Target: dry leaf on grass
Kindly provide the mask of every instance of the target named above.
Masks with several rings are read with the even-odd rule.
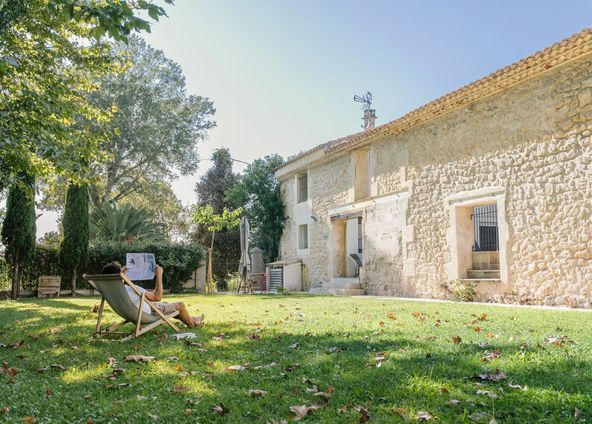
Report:
[[[189,391],[189,387],[182,385],[178,385],[174,387],[172,391],[176,393],[185,393]]]
[[[243,365],[234,365],[226,368],[226,371],[243,371],[247,368]]]
[[[22,418],[21,422],[28,424],[32,424],[37,422],[36,417],[32,416],[29,416]]]
[[[455,344],[459,344],[463,341],[462,340],[460,336],[453,336],[452,338],[452,342]]]
[[[392,320],[396,320],[396,317],[393,312],[389,312],[387,315],[387,318]]]
[[[294,421],[298,421],[306,417],[309,412],[312,408],[305,406],[307,405],[296,405],[290,407],[290,411],[294,414],[294,418],[293,416]]]
[[[488,381],[499,382],[499,381],[507,379],[507,375],[502,371],[498,370],[493,371],[495,372],[487,371],[477,375],[476,378],[477,378],[484,381]]]
[[[446,403],[450,405],[455,405],[460,404],[460,400],[455,399],[451,399]]]
[[[248,336],[249,339],[254,340],[260,340],[261,338],[260,334],[254,333],[249,333]]]
[[[396,415],[403,418],[407,416],[408,415],[408,411],[404,408],[396,407],[391,409],[391,412]]]
[[[478,395],[485,395],[489,396],[489,397],[494,399],[498,397],[499,396],[495,393],[487,390],[477,390],[476,393]]]
[[[269,393],[268,392],[260,389],[251,389],[247,392],[250,396],[259,397],[265,396]]]
[[[152,361],[156,359],[154,356],[136,355],[129,355],[127,356],[126,356],[125,360],[131,362],[148,362]]]
[[[117,360],[115,358],[111,357],[108,358],[108,363],[110,367],[115,368],[116,364],[117,364]]]
[[[17,375],[18,373],[18,371],[14,368],[10,367],[8,363],[6,362],[4,362],[2,366],[2,368],[0,368],[0,372],[7,374],[9,377],[13,377]]]
[[[508,385],[509,388],[520,390],[523,391],[527,391],[528,389],[528,387],[526,386],[522,386],[518,384],[514,384],[510,383]]]
[[[294,343],[288,346],[291,349],[298,349],[299,347],[299,343]]]
[[[221,404],[219,405],[214,405],[211,410],[212,412],[216,414],[223,415],[227,414],[229,411],[229,409],[223,405]]]
[[[188,416],[192,414],[192,409],[188,408],[187,408],[185,409],[184,410],[184,415]]]
[[[226,334],[224,333],[220,333],[213,336],[214,341],[215,340],[221,340],[219,341],[226,339]]]
[[[8,407],[4,407],[0,409],[0,414],[5,414],[9,412],[10,410],[10,408]]]
[[[359,412],[359,422],[361,423],[365,423],[369,421],[370,417],[369,413],[368,408],[360,405],[355,405],[354,409]]]
[[[433,416],[428,413],[424,411],[418,411],[415,417],[417,420],[422,421],[428,421],[433,419]]]

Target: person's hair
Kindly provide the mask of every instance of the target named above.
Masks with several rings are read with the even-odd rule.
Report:
[[[119,274],[121,271],[122,266],[119,262],[115,261],[113,261],[103,267],[102,272],[102,274]]]

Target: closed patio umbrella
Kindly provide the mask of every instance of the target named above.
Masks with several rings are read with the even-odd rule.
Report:
[[[237,292],[240,291],[242,284],[246,288],[251,268],[250,258],[249,253],[249,233],[250,229],[248,220],[245,215],[241,219],[239,228],[240,236],[241,257],[240,258],[239,269],[240,283]]]

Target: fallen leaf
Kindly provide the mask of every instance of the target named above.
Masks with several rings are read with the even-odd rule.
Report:
[[[365,423],[369,421],[370,417],[367,407],[357,405],[353,408],[360,413],[359,419],[359,423]]]
[[[393,312],[389,312],[387,315],[387,318],[392,320],[396,320],[396,317]]]
[[[152,361],[156,359],[154,356],[136,355],[128,355],[125,359],[126,361],[133,362],[148,362]]]
[[[154,414],[148,412],[147,415],[152,419],[157,421],[160,420],[160,417]]]
[[[495,335],[491,332],[488,332],[486,335],[487,338],[493,338],[494,336]]]
[[[491,381],[496,382],[507,379],[507,375],[502,371],[497,370],[493,372],[487,371],[477,375],[476,378],[477,378],[484,381]]]
[[[441,387],[440,390],[440,392],[444,394],[448,394],[449,393],[449,389],[445,387]]]
[[[334,346],[332,347],[325,347],[325,352],[330,353],[340,352],[344,350],[343,348]]]
[[[211,410],[212,412],[220,415],[224,415],[228,413],[229,411],[229,409],[223,405],[221,404],[219,405],[214,405]]]
[[[245,366],[241,365],[234,365],[226,368],[226,371],[243,371],[247,368]]]
[[[182,385],[178,385],[173,388],[173,392],[178,393],[185,393],[189,391],[189,387]]]
[[[478,395],[486,395],[494,399],[498,397],[499,396],[495,393],[487,390],[480,390],[482,389],[476,391],[477,396]]]
[[[30,424],[35,423],[37,422],[36,417],[32,416],[28,416],[23,418],[22,417],[22,422],[25,423]]]
[[[297,421],[301,419],[305,418],[310,410],[310,408],[304,405],[296,405],[290,407],[290,411],[294,414],[294,420]]]
[[[37,373],[44,373],[44,372],[49,370],[49,367],[41,367],[43,368],[39,368],[35,371],[37,371]]]
[[[576,407],[574,413],[574,418],[577,419],[581,418],[582,412],[579,408]]]
[[[259,397],[265,396],[269,393],[268,392],[260,389],[251,389],[247,392],[250,396]]]
[[[500,356],[501,355],[499,350],[496,350],[492,352],[485,352],[484,356],[483,356],[479,359],[483,362],[487,362],[496,359],[498,359]]]
[[[462,341],[461,337],[457,336],[453,336],[452,338],[452,342],[455,344],[460,344]]]
[[[88,401],[89,400],[93,399],[91,398],[93,397],[89,394],[87,394],[83,396],[83,399]]]
[[[53,394],[53,390],[49,388],[46,390],[46,394],[49,396],[52,396]]]
[[[250,333],[248,336],[249,339],[256,340],[260,340],[261,338],[261,336],[259,334],[255,333]]]
[[[384,327],[385,324],[384,321],[380,321],[379,324],[380,327]]]
[[[392,408],[391,411],[392,413],[401,417],[405,417],[408,415],[408,411],[404,408],[398,407],[394,407],[396,408]]]
[[[522,386],[518,384],[514,384],[510,383],[508,385],[509,388],[520,390],[523,391],[527,391],[528,389],[528,387],[526,386]]]
[[[339,414],[346,413],[348,410],[348,406],[347,404],[337,409],[337,413]]]
[[[428,413],[424,411],[418,411],[415,417],[416,417],[417,420],[424,421],[428,421],[433,419],[433,416],[432,416]]]
[[[113,368],[115,368],[116,364],[117,364],[117,360],[113,357],[109,357],[108,360],[108,365]]]
[[[56,369],[61,371],[65,371],[66,369],[63,365],[55,363],[50,365],[51,368]]]
[[[226,338],[226,334],[224,333],[220,333],[213,336],[214,341],[215,340],[224,340]]]
[[[450,399],[447,403],[447,404],[454,405],[460,404],[460,400],[454,399]]]
[[[487,315],[488,314],[485,313],[481,314],[478,318],[478,320],[483,321],[487,320]]]
[[[8,407],[4,407],[0,409],[0,414],[5,414],[9,412],[10,410],[10,408]]]
[[[188,416],[192,414],[192,409],[188,408],[187,408],[185,409],[184,410],[184,415]]]
[[[288,346],[291,349],[297,349],[299,348],[299,344],[298,343],[294,343]]]

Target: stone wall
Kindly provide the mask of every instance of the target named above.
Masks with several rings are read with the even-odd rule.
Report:
[[[454,194],[493,186],[505,188],[505,211],[509,235],[507,254],[508,278],[504,284],[479,286],[480,297],[497,301],[578,306],[589,306],[592,293],[592,161],[592,60],[588,58],[567,65],[501,93],[456,110],[441,117],[385,140],[378,141],[372,146],[373,176],[373,196],[408,190],[409,197],[404,219],[400,222],[392,217],[393,206],[386,205],[366,210],[364,220],[365,242],[365,281],[368,293],[443,298],[451,296],[443,286],[448,280],[447,266],[451,262],[452,248],[446,236],[451,224],[444,200]],[[311,227],[310,250],[310,278],[313,286],[321,284],[328,279],[328,210],[349,202],[353,180],[351,159],[347,156],[311,169],[310,195],[313,214],[321,219]],[[290,237],[282,238],[282,251],[289,251]]]

